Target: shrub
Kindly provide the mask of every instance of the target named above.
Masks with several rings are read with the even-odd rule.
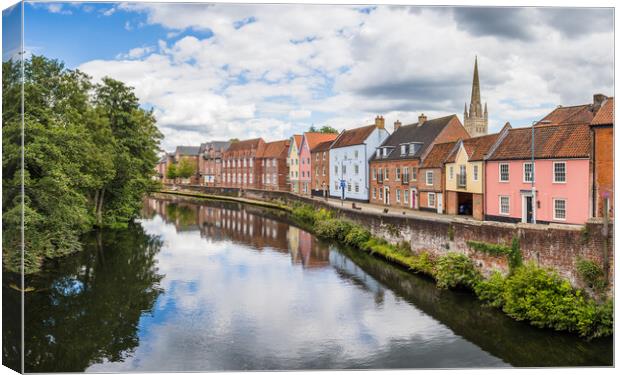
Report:
[[[523,264],[521,252],[520,247],[520,241],[518,237],[514,236],[512,240],[511,247],[511,251],[508,257],[509,266],[511,271],[512,272]]]
[[[318,236],[323,238],[335,240],[344,243],[347,235],[352,228],[353,224],[347,221],[336,219],[326,219],[328,220],[317,221],[315,225],[315,231]]]
[[[477,296],[484,304],[495,307],[500,308],[505,304],[504,295],[505,289],[505,279],[500,272],[494,271],[489,278],[481,281],[476,285],[474,289]]]
[[[614,316],[613,305],[613,301],[614,300],[610,299],[597,306],[592,324],[586,335],[591,338],[595,338],[599,337],[610,336],[613,334],[613,324]]]
[[[577,272],[579,273],[581,279],[591,288],[596,291],[602,291],[606,286],[606,282],[602,268],[596,263],[590,260],[584,259],[578,259],[576,265]]]
[[[457,253],[448,253],[448,254],[439,258],[437,262],[435,275],[437,282],[437,286],[440,288],[453,288],[460,286],[473,289],[479,280],[480,276],[473,263],[467,256]]]
[[[411,263],[410,269],[417,273],[422,273],[430,276],[434,276],[435,274],[436,259],[429,253],[425,251],[423,251],[414,256]]]
[[[354,225],[345,237],[344,241],[347,245],[362,248],[362,245],[368,241],[371,237],[371,233],[363,227],[356,225]]]
[[[312,206],[306,205],[301,205],[294,208],[292,212],[293,218],[299,222],[306,225],[311,226],[315,224],[315,218],[316,212]]]
[[[470,240],[466,242],[468,246],[474,250],[479,252],[483,252],[488,254],[498,256],[503,255],[507,255],[511,253],[511,248],[507,246],[499,244],[486,243],[486,242]]]

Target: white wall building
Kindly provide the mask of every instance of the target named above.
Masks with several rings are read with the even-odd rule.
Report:
[[[344,180],[344,198],[350,200],[369,201],[369,161],[375,150],[390,135],[385,129],[383,116],[376,116],[375,124],[341,132],[332,145],[329,152],[330,164],[330,197],[341,198],[343,193],[340,181]]]

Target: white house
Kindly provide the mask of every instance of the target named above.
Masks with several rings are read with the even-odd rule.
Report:
[[[329,152],[330,180],[330,196],[337,198],[343,197],[348,200],[369,201],[369,161],[375,150],[389,135],[384,126],[385,122],[383,116],[377,116],[374,124],[341,132],[332,145]]]

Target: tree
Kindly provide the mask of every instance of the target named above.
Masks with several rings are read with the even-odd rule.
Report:
[[[189,178],[194,175],[196,174],[196,163],[193,161],[186,158],[182,158],[178,164],[177,169],[177,176],[181,178]]]
[[[176,164],[171,163],[168,167],[166,173],[166,178],[169,179],[173,180],[178,177],[177,175],[177,171]]]
[[[324,125],[319,131],[321,133],[330,133],[337,134],[338,132],[338,130],[328,125]]]
[[[312,124],[308,130],[308,132],[314,133],[312,132],[318,132],[317,128],[313,125]]]

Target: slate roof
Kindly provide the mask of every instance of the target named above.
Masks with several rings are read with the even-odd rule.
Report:
[[[443,143],[435,144],[430,151],[420,166],[420,168],[439,168],[443,167],[443,164],[447,158],[450,154],[457,142],[449,142]]]
[[[290,144],[290,139],[285,140],[281,140],[272,142],[265,143],[263,149],[262,147],[261,152],[257,153],[256,158],[286,158]]]
[[[364,142],[372,132],[375,128],[375,124],[348,130],[344,130],[338,137],[334,143],[331,148],[338,148],[356,145],[363,144]]]
[[[338,134],[330,133],[306,132],[308,133],[303,133],[309,148],[312,152],[318,144],[327,141],[333,142],[338,136]]]
[[[421,125],[417,123],[401,126],[386,139],[380,147],[389,146],[393,147],[393,151],[386,157],[377,158],[375,153],[370,160],[403,160],[419,158],[433,141],[450,122],[452,119],[458,119],[455,114],[444,117],[428,120]],[[409,154],[401,156],[399,146],[404,143],[413,143],[411,142],[421,143],[423,146],[412,155]]]
[[[231,142],[229,141],[212,141],[210,142],[202,143],[200,146],[200,153],[203,153],[209,149],[212,148],[216,149],[218,151],[225,151],[230,146]]]
[[[549,126],[571,124],[577,124],[590,123],[594,117],[593,104],[585,104],[581,105],[564,107],[560,106],[558,107],[548,114],[535,125],[537,126]]]
[[[487,135],[466,139],[462,141],[463,145],[468,156],[468,161],[482,161],[492,146],[496,141],[499,136],[499,132],[494,134]],[[457,152],[453,152],[445,161],[447,163],[454,163],[456,160]]]
[[[590,156],[591,136],[589,128],[589,124],[567,124],[562,125],[535,127],[535,158],[539,159],[560,158],[585,158]],[[492,155],[486,160],[522,160],[531,158],[531,127],[523,128],[511,129]]]
[[[310,151],[312,152],[319,152],[326,151],[330,149],[333,142],[333,140],[328,140],[330,141],[325,141],[318,144]]]
[[[595,126],[600,125],[613,125],[614,121],[614,98],[610,96],[603,104],[593,119],[591,125]]]
[[[176,151],[179,155],[188,156],[198,156],[200,152],[200,146],[177,146]]]

